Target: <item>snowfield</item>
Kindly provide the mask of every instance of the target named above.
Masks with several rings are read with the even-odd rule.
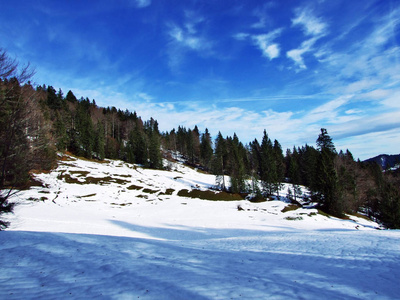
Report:
[[[400,299],[400,230],[377,230],[379,225],[361,218],[351,217],[348,221],[319,215],[316,209],[299,209],[281,212],[289,204],[278,200],[259,203],[244,201],[210,201],[180,196],[179,191],[196,189],[206,191],[215,184],[215,177],[184,166],[180,163],[170,164],[171,171],[149,170],[120,161],[108,160],[102,164],[64,155],[57,168],[48,174],[37,174],[36,179],[44,184],[18,194],[12,199],[18,203],[14,214],[7,217],[11,224],[9,229],[0,233],[0,299],[258,299]]]

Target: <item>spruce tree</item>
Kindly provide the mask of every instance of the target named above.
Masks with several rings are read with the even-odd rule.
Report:
[[[260,177],[263,186],[268,195],[272,195],[275,189],[275,185],[277,181],[277,174],[276,165],[273,147],[272,142],[268,136],[265,130],[264,131],[263,139],[261,144],[260,171]]]
[[[331,138],[328,134],[326,129],[322,128],[321,133],[316,141],[319,152],[316,175],[316,197],[322,208],[328,213],[339,217],[343,215],[343,210],[338,191],[338,178],[334,162],[337,154]]]
[[[209,133],[207,127],[201,137],[200,149],[200,152],[201,162],[205,169],[209,170],[212,157],[213,153],[211,137]]]
[[[223,190],[226,190],[225,177],[224,178],[226,165],[227,156],[228,152],[227,151],[227,147],[226,142],[221,133],[222,132],[219,132],[215,141],[215,153],[213,159],[212,168],[213,166],[213,172],[216,176],[216,185]]]

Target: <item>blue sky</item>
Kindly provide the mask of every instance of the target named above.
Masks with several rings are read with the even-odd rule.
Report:
[[[243,143],[262,138],[264,128],[272,139],[277,139],[285,149],[307,144],[314,145],[321,128],[326,128],[338,149],[349,149],[356,158],[365,159],[382,153],[399,154],[400,147],[400,1],[391,0],[295,1],[159,1],[152,0],[44,1],[1,0],[0,21],[0,46],[23,63],[30,62],[36,68],[35,83],[61,88],[65,94],[71,89],[77,97],[94,98],[99,106],[112,106],[137,112],[143,119],[154,118],[159,121],[161,130],[168,131],[181,125],[192,128],[197,124],[201,132],[208,128],[214,137],[219,131],[225,136],[236,133]]]

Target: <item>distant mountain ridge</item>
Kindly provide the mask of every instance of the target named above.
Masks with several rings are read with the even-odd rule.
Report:
[[[365,162],[375,162],[379,164],[384,169],[393,167],[397,164],[400,164],[400,154],[394,155],[393,155],[382,154],[375,157],[365,160]]]

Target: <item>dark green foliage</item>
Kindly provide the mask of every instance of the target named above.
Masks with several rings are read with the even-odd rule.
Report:
[[[36,168],[50,168],[55,160],[54,149],[49,141],[50,132],[49,131],[50,124],[44,119],[40,104],[40,91],[36,91],[29,83],[23,84],[33,75],[33,71],[29,70],[29,65],[21,70],[19,70],[16,60],[11,59],[4,50],[0,49],[0,214],[12,212],[13,203],[9,203],[9,198],[14,187],[18,187],[26,184],[29,179],[29,170]],[[7,222],[0,221],[0,230],[8,226]]]
[[[263,186],[267,194],[271,195],[275,191],[278,180],[277,169],[277,165],[275,159],[275,154],[272,142],[264,129],[264,134],[263,139],[261,144],[260,163],[260,177]]]
[[[211,137],[209,133],[207,127],[201,137],[200,149],[200,152],[201,162],[205,169],[205,170],[209,170],[211,165],[212,156],[213,156],[212,142]]]
[[[95,155],[98,159],[103,160],[105,157],[105,140],[104,127],[102,123],[100,122],[98,122],[96,126],[95,136],[93,150],[95,154]]]
[[[4,214],[13,212],[13,209],[15,205],[15,203],[10,203],[8,200],[11,190],[7,193],[2,193],[2,191],[0,191],[0,216]],[[9,222],[3,221],[5,220],[0,220],[0,231],[8,227],[9,226]]]
[[[316,176],[314,184],[312,185],[312,189],[315,193],[315,198],[320,204],[323,210],[330,214],[340,217],[343,215],[343,205],[339,193],[338,178],[334,163],[337,154],[331,138],[325,129],[321,129],[321,133],[316,141],[319,152],[318,160],[317,161]]]
[[[155,169],[161,169],[162,167],[162,161],[160,149],[159,133],[157,131],[153,131],[150,136],[149,153],[149,167]]]
[[[24,84],[31,73],[26,67],[19,74],[16,61],[9,59],[4,51],[0,49],[0,190],[23,184],[29,179],[28,171],[32,169],[48,169],[52,167],[56,158],[55,147],[60,151],[68,150],[77,155],[95,159],[116,158],[156,169],[163,168],[161,150],[179,151],[190,165],[212,171],[216,176],[217,185],[226,193],[225,176],[229,176],[231,180],[230,190],[233,194],[241,192],[252,192],[260,200],[267,194],[279,194],[281,182],[285,181],[285,175],[292,184],[291,196],[295,199],[300,193],[299,185],[304,185],[310,188],[313,198],[324,212],[340,217],[347,213],[354,213],[361,210],[390,228],[400,228],[400,192],[399,188],[400,176],[389,170],[383,173],[379,165],[356,162],[349,151],[337,153],[331,137],[323,127],[316,142],[317,149],[307,145],[289,150],[284,158],[281,146],[276,139],[273,143],[264,130],[261,146],[256,139],[245,147],[236,136],[224,138],[220,131],[215,141],[215,147],[213,152],[211,137],[207,129],[202,135],[196,125],[192,130],[179,126],[177,131],[174,129],[167,133],[160,134],[157,121],[152,118],[144,123],[136,114],[113,107],[98,108],[95,101],[84,98],[77,100],[72,91],[68,91],[65,99],[61,90],[56,91],[52,86],[38,86],[35,91],[30,84]],[[0,213],[10,211],[13,206],[7,202],[7,194],[0,194]],[[202,192],[187,192],[186,195],[203,197]],[[246,180],[252,183],[246,186]]]
[[[239,140],[236,134],[234,134],[233,138],[227,138],[229,152],[228,167],[229,173],[231,180],[231,185],[230,189],[232,193],[246,192],[245,176],[244,153],[244,148],[242,144]]]

